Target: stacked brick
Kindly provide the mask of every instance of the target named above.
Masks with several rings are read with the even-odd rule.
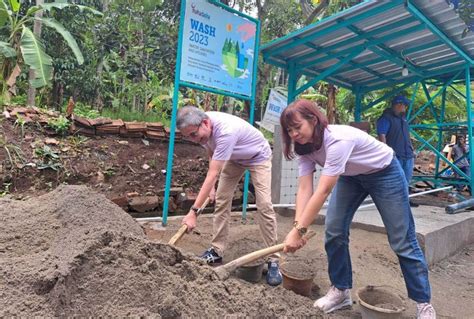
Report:
[[[71,114],[69,118],[71,122],[69,129],[69,134],[79,134],[88,136],[103,135],[120,135],[121,137],[136,138],[146,138],[156,140],[168,140],[170,136],[170,130],[159,122],[125,122],[120,119],[114,120],[106,118],[90,119]],[[43,126],[47,126],[48,121],[59,116],[58,112],[40,109],[35,107],[28,108],[24,107],[7,107],[3,113],[3,117],[16,121],[20,116],[25,123],[30,123],[34,122],[39,123]],[[182,136],[179,130],[175,130],[175,140],[181,140]]]

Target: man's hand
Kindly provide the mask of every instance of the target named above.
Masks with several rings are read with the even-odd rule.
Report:
[[[284,248],[284,252],[290,252],[290,253],[294,252],[303,247],[306,243],[306,239],[301,237],[298,232],[294,227],[288,234],[285,239],[284,244],[285,244]]]
[[[209,194],[209,198],[211,203],[214,203],[216,195],[216,192],[215,187],[212,187],[210,192]]]
[[[197,217],[194,211],[190,210],[187,215],[183,218],[182,223],[183,224],[187,225],[187,230],[188,234],[190,232],[196,227]]]

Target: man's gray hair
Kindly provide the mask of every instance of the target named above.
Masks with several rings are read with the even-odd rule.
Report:
[[[177,120],[176,124],[178,129],[180,130],[186,127],[191,126],[199,126],[203,120],[209,118],[204,111],[194,106],[188,106],[183,107],[179,109],[177,116]]]

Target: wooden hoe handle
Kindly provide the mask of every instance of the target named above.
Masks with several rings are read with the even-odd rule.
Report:
[[[217,267],[214,269],[218,275],[222,279],[226,279],[235,269],[239,267],[257,260],[266,256],[274,253],[283,251],[285,244],[278,244],[273,246],[272,246],[259,250],[253,252],[238,258],[224,265]],[[304,236],[306,240],[308,240],[315,236],[316,233],[314,231],[310,231]]]
[[[168,244],[171,245],[175,245],[178,240],[182,237],[187,230],[187,225],[185,224],[183,224],[176,233],[169,241]],[[196,214],[199,216],[199,215],[203,209],[207,206],[210,200],[210,198],[208,197]]]

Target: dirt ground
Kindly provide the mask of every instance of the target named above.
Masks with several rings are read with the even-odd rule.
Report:
[[[407,298],[405,286],[397,258],[390,248],[384,234],[369,232],[354,228],[351,232],[351,251],[354,286],[352,292],[352,296],[355,302],[355,291],[359,288],[369,285],[387,285],[393,287],[393,291],[403,298],[407,309],[404,313],[404,318],[414,318],[416,311],[415,303]],[[437,311],[438,318],[474,318],[474,245],[470,245],[454,256],[439,263],[430,270],[430,278],[432,287],[433,303]],[[315,270],[312,293],[309,298],[303,297],[307,306],[312,306],[313,302],[327,291],[330,285],[327,273],[327,266],[323,243],[324,231],[323,226],[315,225],[311,227],[317,234],[304,248],[295,254],[283,255],[282,260],[296,258],[303,260]],[[249,242],[262,242],[258,227],[252,217],[254,213],[250,211],[246,223],[242,223],[242,218],[236,213],[233,217],[228,248],[224,258],[224,264],[258,247],[247,246]],[[200,255],[209,245],[212,238],[212,217],[200,217],[196,231],[191,234],[187,234],[176,244],[182,251]],[[149,238],[157,242],[166,242],[176,231],[179,227],[180,218],[172,218],[165,229],[157,222],[145,223],[144,227]],[[355,303],[351,310],[338,311],[328,316],[313,310],[305,314],[333,318],[361,318],[359,305]],[[281,242],[292,226],[293,218],[278,215],[278,234]],[[252,285],[270,292],[282,293],[281,287],[275,289],[266,285],[263,278],[260,283]]]
[[[0,192],[5,191],[19,198],[42,195],[62,184],[82,184],[90,186],[110,199],[130,193],[136,193],[140,195],[158,195],[164,189],[167,163],[168,143],[158,140],[147,140],[139,138],[125,138],[115,135],[86,137],[81,135],[59,136],[48,136],[38,125],[28,124],[21,130],[10,121],[0,118]],[[205,150],[198,145],[182,142],[176,142],[173,164],[173,186],[182,186],[187,192],[196,193],[207,172],[208,162]],[[57,143],[47,144],[48,140],[54,139]],[[9,153],[5,151],[8,147]]]
[[[209,216],[201,216],[196,232],[185,235],[175,248],[165,244],[180,226],[179,219],[172,219],[165,229],[159,223],[146,223],[143,228],[130,216],[102,195],[84,186],[63,186],[45,195],[25,200],[15,200],[8,196],[0,201],[0,317],[18,316],[22,317],[41,316],[51,317],[90,316],[178,318],[191,316],[270,317],[361,318],[358,306],[342,310],[328,316],[313,308],[313,302],[329,288],[322,242],[323,230],[321,226],[311,227],[318,233],[305,248],[296,254],[315,270],[314,286],[310,297],[300,296],[282,287],[271,287],[263,283],[249,283],[234,276],[226,280],[220,280],[212,269],[193,257],[208,247],[211,238],[212,220]],[[470,318],[474,310],[474,247],[471,246],[432,268],[433,301],[440,318]],[[384,235],[353,229],[352,234],[352,256],[354,267],[354,288],[370,285],[391,285],[401,296],[405,295],[402,277],[394,254],[390,251]],[[233,217],[230,243],[225,258],[225,263],[259,247],[260,233],[250,211],[246,223],[242,223],[239,216]],[[281,241],[291,227],[293,218],[278,216],[279,234]],[[407,300],[406,318],[414,317],[414,304]],[[294,256],[281,256],[285,262]]]
[[[358,305],[326,316],[311,306],[329,287],[323,243],[323,227],[313,226],[318,235],[295,256],[282,256],[284,262],[296,258],[305,262],[315,274],[310,297],[299,296],[281,287],[270,287],[263,283],[251,284],[233,276],[225,281],[218,279],[213,270],[194,258],[209,246],[212,236],[212,219],[202,215],[196,232],[184,236],[176,249],[165,244],[179,227],[180,218],[171,217],[165,229],[158,223],[149,223],[143,228],[129,215],[107,199],[133,192],[143,195],[158,194],[164,187],[167,149],[168,145],[158,141],[122,138],[114,136],[86,138],[81,136],[53,137],[60,143],[56,145],[45,144],[47,137],[37,126],[25,126],[22,139],[18,128],[8,121],[2,121],[0,129],[0,261],[0,317],[22,316],[67,317],[71,316],[156,317],[170,318],[195,316],[206,317],[282,317],[361,318]],[[474,246],[470,245],[454,256],[435,265],[430,272],[434,302],[439,318],[474,318]],[[355,229],[351,232],[351,250],[354,274],[353,299],[357,288],[367,285],[391,285],[405,298],[408,309],[404,314],[406,318],[414,317],[414,304],[406,299],[406,292],[396,257],[391,251],[384,235]],[[185,143],[176,145],[173,174],[173,184],[191,192],[197,192],[207,170],[207,160],[201,147]],[[258,228],[249,212],[247,223],[243,224],[240,217],[233,217],[229,246],[225,258],[226,262],[262,247]],[[292,225],[292,218],[278,216],[279,237],[282,241]],[[58,170],[37,168],[43,164],[59,164]],[[57,156],[54,161],[43,152],[45,145]],[[436,195],[440,206],[452,199]],[[437,202],[431,197],[428,202]],[[68,186],[64,184],[89,186]]]

